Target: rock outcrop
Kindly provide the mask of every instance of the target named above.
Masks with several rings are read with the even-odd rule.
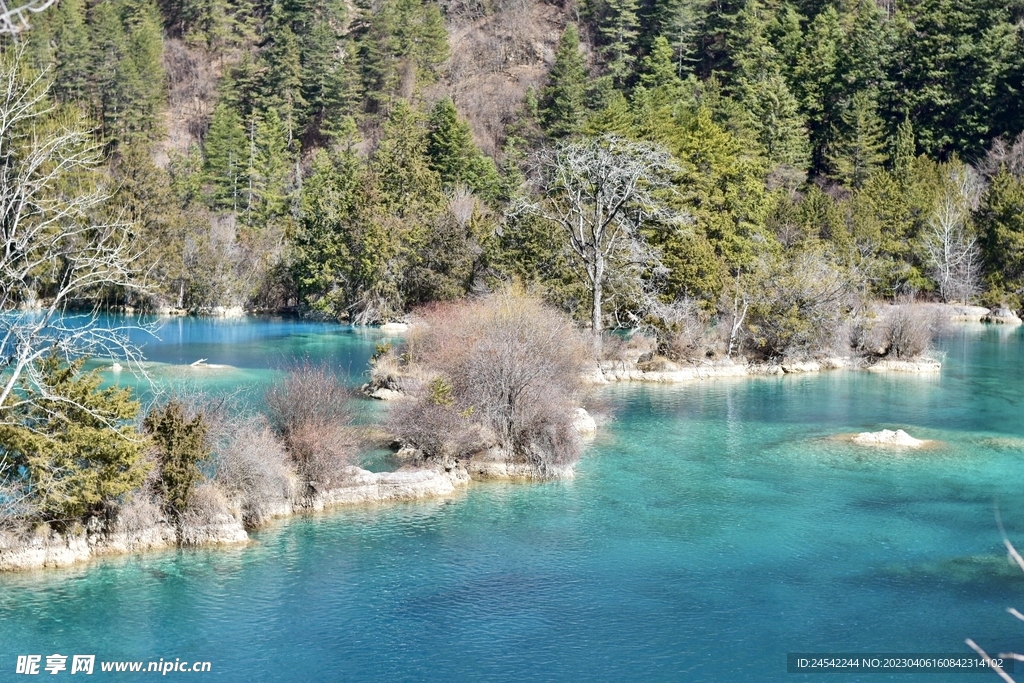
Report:
[[[300,500],[299,506],[306,509],[318,511],[337,506],[374,504],[420,500],[448,496],[468,484],[468,477],[463,472],[438,470],[425,468],[405,468],[392,472],[376,473],[350,466],[347,478],[342,485],[321,491]]]
[[[369,384],[364,384],[361,388],[362,392],[367,396],[373,399],[387,401],[399,399],[407,396],[404,392],[397,390],[384,387],[373,387]]]
[[[221,512],[200,523],[194,523],[184,522],[179,526],[177,542],[181,547],[195,547],[213,545],[227,545],[244,543],[248,542],[249,538],[240,520],[232,515],[225,512]]]
[[[389,322],[382,324],[379,328],[380,332],[389,335],[399,335],[407,333],[409,329],[409,324],[402,322]]]
[[[573,417],[573,427],[580,436],[586,437],[595,435],[597,431],[597,424],[593,417],[583,407],[577,407],[574,412]]]
[[[983,322],[1013,326],[1018,326],[1024,324],[1024,322],[1013,310],[1006,308],[997,308],[988,313],[983,319]]]
[[[627,381],[661,383],[678,383],[709,379],[813,373],[825,370],[855,367],[856,363],[851,358],[830,357],[817,360],[785,360],[780,363],[748,363],[726,360],[690,365],[679,365],[666,360],[659,364],[659,369],[644,369],[640,366],[620,361],[602,361],[584,377],[585,381],[596,384]]]
[[[884,429],[877,432],[863,432],[854,436],[852,440],[855,444],[867,446],[874,446],[908,448],[917,449],[929,444],[929,441],[917,439],[911,436],[901,429],[893,431]]]
[[[910,360],[883,359],[867,366],[865,369],[872,372],[924,373],[922,374],[937,373],[941,371],[941,362],[935,359],[925,358]]]
[[[0,572],[63,567],[101,556],[167,548],[244,544],[250,540],[243,524],[241,511],[216,510],[197,516],[184,515],[176,527],[163,518],[132,529],[122,529],[95,519],[86,526],[60,534],[44,524],[24,534],[0,533]],[[259,521],[310,511],[318,511],[333,507],[377,504],[430,499],[451,495],[468,484],[469,476],[465,469],[448,471],[423,468],[404,468],[394,472],[375,473],[351,466],[342,485],[291,500],[283,500],[260,515]]]
[[[249,539],[240,522],[228,514],[214,523],[177,529],[164,520],[143,528],[131,530],[108,529],[103,524],[92,524],[88,527],[62,533],[54,531],[44,524],[26,535],[0,534],[0,571],[13,571],[65,567],[100,556],[113,555],[181,546],[218,545],[246,543]]]

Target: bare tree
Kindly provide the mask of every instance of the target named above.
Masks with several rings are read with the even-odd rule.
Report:
[[[673,177],[682,170],[665,149],[654,144],[633,142],[607,135],[586,140],[565,142],[542,150],[537,157],[537,178],[541,200],[534,203],[526,202],[516,210],[527,210],[555,223],[564,230],[570,250],[590,287],[592,298],[591,324],[596,344],[601,339],[603,289],[610,267],[624,265],[650,265],[658,255],[644,240],[640,229],[651,223],[684,223],[688,217],[670,209],[660,193],[671,190]]]
[[[41,358],[53,354],[70,359],[84,354],[113,356],[130,362],[142,359],[139,350],[129,339],[129,326],[100,325],[97,307],[82,313],[72,310],[112,289],[141,289],[134,270],[139,252],[131,242],[128,223],[105,219],[110,194],[95,172],[103,157],[80,117],[59,108],[49,100],[50,79],[46,73],[32,75],[25,50],[13,49],[0,56],[0,407],[0,420],[15,406],[34,400],[35,395],[66,401],[50,394],[37,364]]]
[[[978,292],[980,280],[981,252],[970,225],[970,213],[978,207],[983,189],[982,181],[970,166],[965,165],[951,172],[947,186],[928,222],[928,227],[922,239],[932,275],[939,287],[940,294],[944,301],[959,301],[966,304],[971,295]]]

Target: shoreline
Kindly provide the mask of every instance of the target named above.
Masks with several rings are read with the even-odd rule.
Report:
[[[197,523],[186,520],[176,525],[165,518],[140,528],[128,529],[119,528],[115,519],[111,524],[95,518],[86,525],[63,533],[55,531],[43,523],[24,535],[0,532],[0,573],[32,571],[67,567],[108,556],[126,555],[154,550],[246,545],[252,541],[248,532],[260,530],[273,520],[345,508],[428,500],[448,497],[467,487],[471,477],[425,468],[407,468],[391,472],[375,473],[353,466],[344,485],[311,494],[282,500],[261,515],[255,524],[245,525],[238,501],[229,501],[229,510],[219,512],[210,519]]]
[[[276,520],[320,513],[338,512],[345,508],[369,507],[444,499],[467,490],[471,483],[520,482],[567,480],[575,476],[574,465],[566,465],[543,473],[527,463],[509,462],[490,454],[458,462],[448,468],[405,466],[389,472],[373,472],[351,465],[343,484],[321,491],[280,499],[257,516],[254,522],[248,524],[239,498],[229,499],[227,508],[201,521],[186,517],[175,524],[162,515],[159,520],[137,528],[122,529],[117,518],[107,521],[95,518],[66,532],[59,532],[42,523],[22,534],[0,531],[0,574],[65,568],[103,558],[160,550],[246,545],[251,542],[250,533],[261,530]]]
[[[942,361],[930,356],[922,356],[917,358],[904,360],[884,359],[871,363],[853,357],[829,357],[822,360],[773,363],[750,363],[730,361],[719,361],[702,364],[685,365],[664,361],[661,369],[641,369],[638,364],[625,361],[600,361],[595,369],[584,377],[589,384],[596,385],[630,382],[668,384],[678,384],[724,378],[748,378],[797,374],[804,375],[833,370],[851,370],[877,373],[932,374],[941,373]]]

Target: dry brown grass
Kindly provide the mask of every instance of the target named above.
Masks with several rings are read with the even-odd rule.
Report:
[[[145,489],[142,489],[134,492],[129,500],[118,506],[113,522],[114,531],[130,532],[138,532],[151,528],[160,522],[166,519],[160,499]]]
[[[217,485],[211,482],[206,482],[194,488],[190,497],[188,506],[181,515],[177,522],[183,527],[193,527],[216,523],[230,514],[228,502],[224,494]]]

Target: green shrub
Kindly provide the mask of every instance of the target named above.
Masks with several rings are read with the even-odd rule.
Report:
[[[193,488],[204,479],[200,464],[210,458],[211,452],[207,440],[208,429],[202,414],[198,414],[189,419],[182,404],[173,399],[164,405],[152,409],[145,419],[143,425],[157,447],[160,472],[158,487],[167,507],[171,512],[179,515],[187,508]]]
[[[18,478],[30,494],[32,508],[45,520],[68,522],[100,510],[106,504],[140,486],[149,470],[143,456],[144,441],[133,427],[140,405],[131,399],[131,390],[114,387],[100,389],[101,379],[97,372],[82,373],[84,359],[67,364],[52,356],[40,361],[38,367],[45,393],[23,386],[9,397],[0,426],[0,447],[7,472],[0,472],[0,480]]]

